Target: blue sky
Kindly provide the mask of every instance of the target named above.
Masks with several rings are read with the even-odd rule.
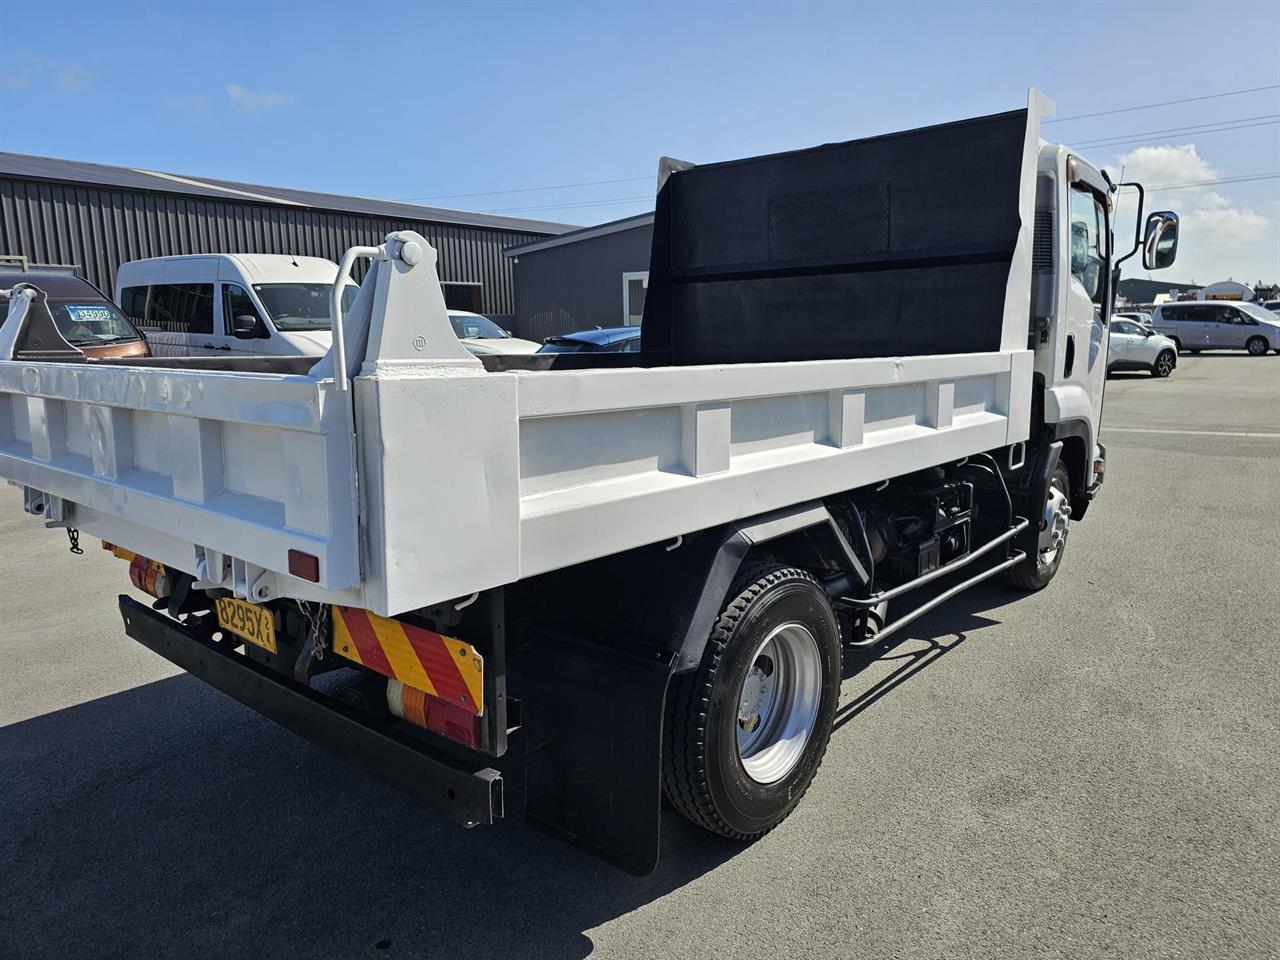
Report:
[[[1280,3],[625,3],[428,4],[424,3],[11,3],[3,13],[9,42],[0,72],[5,150],[251,182],[398,199],[577,223],[595,223],[650,209],[657,159],[662,153],[701,163],[845,139],[1021,106],[1031,84],[1057,99],[1061,117],[1280,83]],[[1044,134],[1071,143],[1131,137],[1137,142],[1081,149],[1089,158],[1165,184],[1280,172],[1280,88],[1248,94],[1053,124]],[[1151,201],[1188,213],[1180,262],[1168,279],[1280,279],[1280,178],[1163,192]],[[1232,131],[1165,135],[1156,131],[1236,120],[1262,124]],[[500,192],[603,180],[626,180],[571,189]],[[31,37],[26,56],[12,38]]]

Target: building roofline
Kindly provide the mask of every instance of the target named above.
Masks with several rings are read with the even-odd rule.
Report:
[[[540,251],[625,231],[639,227],[652,225],[654,218],[653,211],[638,215],[590,227],[576,229],[545,240],[541,240],[506,248],[503,252],[504,256],[512,257]]]
[[[0,151],[0,178],[84,184],[130,191],[224,200],[228,202],[266,204],[452,225],[500,229],[516,232],[557,235],[580,229],[575,225],[432,207],[408,203],[253,184],[87,162],[29,155]]]

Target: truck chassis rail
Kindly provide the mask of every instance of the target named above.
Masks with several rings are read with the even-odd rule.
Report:
[[[503,784],[499,771],[486,767],[471,769],[461,762],[434,751],[389,728],[380,730],[338,700],[272,671],[231,650],[227,645],[199,637],[180,623],[123,594],[119,597],[119,606],[127,635],[181,668],[297,734],[325,748],[465,826],[488,825],[503,816]]]

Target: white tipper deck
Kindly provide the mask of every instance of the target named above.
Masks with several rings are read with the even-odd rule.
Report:
[[[389,616],[609,554],[879,481],[1027,439],[1034,355],[1027,348],[1032,214],[1038,126],[1032,109],[1021,182],[1022,226],[1007,286],[1001,350],[981,354],[664,368],[488,372],[453,337],[435,268],[435,251],[415,233],[394,234],[380,247],[356,251],[375,261],[331,351],[304,376],[0,360],[0,477],[28,488],[28,504],[41,503],[49,525],[72,526],[197,576],[199,586],[221,586],[253,601],[282,596],[358,605]],[[290,548],[319,557],[317,585],[287,574]],[[0,331],[0,358],[12,347],[12,322]]]
[[[0,476],[47,495],[50,517],[257,600],[282,595],[356,604],[390,615],[546,571],[888,478],[1027,438],[1032,355],[1027,350],[954,356],[707,367],[550,372],[431,374],[355,381],[361,424],[364,539],[357,530],[356,488],[345,400],[331,379],[63,364],[0,363]],[[286,575],[290,548],[320,557],[319,586]],[[367,540],[361,578],[360,540]]]

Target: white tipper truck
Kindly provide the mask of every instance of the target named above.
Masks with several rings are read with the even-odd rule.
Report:
[[[1118,185],[1067,147],[1042,141],[1039,124],[1053,104],[1033,90],[1027,109],[812,149],[703,166],[661,161],[641,352],[475,357],[459,344],[449,321],[431,245],[410,231],[346,253],[334,285],[332,347],[322,359],[213,357],[89,362],[56,334],[37,283],[14,287],[0,338],[0,476],[23,489],[25,510],[78,543],[90,535],[128,562],[130,579],[155,602],[119,598],[126,634],[219,689],[470,827],[514,813],[625,870],[643,875],[656,864],[662,796],[693,822],[731,838],[754,839],[779,824],[802,798],[825,753],[840,693],[842,655],[875,647],[955,593],[997,574],[1023,590],[1048,585],[1103,478],[1105,451],[1099,440],[1109,316],[1118,272],[1111,221]],[[1140,221],[1132,245],[1148,270],[1169,265],[1177,248],[1177,216],[1163,211]],[[349,310],[340,296],[359,258],[369,266]]]

